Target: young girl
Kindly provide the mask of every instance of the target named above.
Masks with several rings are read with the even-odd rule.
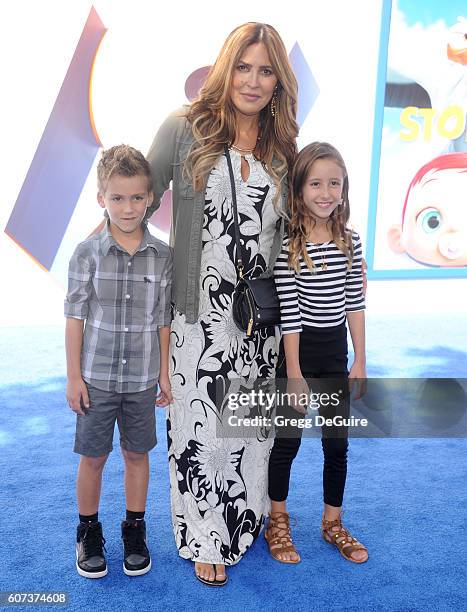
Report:
[[[344,160],[331,144],[316,142],[307,146],[299,153],[292,172],[289,232],[277,261],[274,272],[280,304],[283,339],[278,363],[277,378],[288,378],[287,391],[308,390],[304,378],[366,379],[363,281],[362,276],[362,250],[359,236],[346,226],[349,218],[348,178]],[[322,427],[324,508],[322,523],[322,535],[327,542],[336,546],[347,560],[357,563],[364,563],[368,557],[367,549],[347,532],[341,522],[341,512],[347,469],[347,431],[336,432],[336,428]],[[291,466],[301,444],[300,431],[297,427],[294,437],[285,437],[277,432],[269,463],[269,494],[271,501],[271,511],[265,535],[272,557],[283,563],[299,563],[300,557],[293,544],[286,505]],[[347,318],[356,357],[351,368],[347,373]],[[294,406],[285,409],[299,417]]]

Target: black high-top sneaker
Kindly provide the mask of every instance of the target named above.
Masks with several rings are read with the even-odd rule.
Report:
[[[124,547],[124,560],[123,567],[125,575],[134,576],[141,575],[147,573],[151,568],[151,558],[146,543],[146,524],[144,520],[126,520],[121,523],[122,536]]]
[[[77,531],[76,558],[76,566],[78,573],[82,576],[89,578],[100,578],[106,575],[108,571],[106,561],[104,554],[105,546],[105,541],[102,531],[102,524],[99,522],[93,522],[85,523],[81,522],[78,526]]]

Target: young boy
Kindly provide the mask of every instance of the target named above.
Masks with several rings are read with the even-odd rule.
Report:
[[[98,167],[98,202],[106,211],[107,222],[102,232],[91,236],[77,246],[70,262],[68,292],[65,302],[67,373],[67,399],[71,409],[78,414],[74,451],[81,455],[77,480],[77,494],[80,522],[77,529],[76,566],[79,574],[89,578],[100,578],[108,573],[103,549],[105,541],[98,513],[103,467],[111,450],[115,420],[118,424],[125,469],[126,518],[121,526],[124,549],[124,573],[131,576],[144,574],[151,569],[151,559],[146,543],[145,509],[149,476],[148,452],[156,445],[155,422],[155,405],[164,406],[172,401],[168,372],[168,359],[172,257],[171,249],[148,232],[144,221],[147,208],[153,200],[149,165],[143,155],[131,147],[120,145],[103,152]],[[156,398],[157,381],[161,391]]]

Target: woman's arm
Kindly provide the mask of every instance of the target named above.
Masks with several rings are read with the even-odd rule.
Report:
[[[181,108],[170,115],[162,124],[157,132],[147,155],[147,159],[151,169],[152,183],[154,199],[146,214],[147,219],[159,208],[162,196],[169,186],[173,178],[174,171],[174,167],[177,162],[176,155],[178,142],[186,124],[186,108]]]

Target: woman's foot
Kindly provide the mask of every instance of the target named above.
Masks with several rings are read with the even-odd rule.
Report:
[[[225,570],[225,566],[220,564],[215,564],[195,562],[195,572],[196,576],[201,582],[215,586],[222,586],[227,583],[227,578]]]
[[[322,534],[324,539],[329,543],[335,545],[346,559],[355,563],[363,563],[367,561],[368,557],[368,552],[365,546],[352,536],[342,524],[340,513],[337,518],[328,518],[323,513],[322,526]]]
[[[269,516],[269,523],[265,533],[265,538],[268,543],[270,553],[273,558],[283,563],[292,564],[299,563],[301,559],[292,542],[289,516],[287,512],[271,512]]]

